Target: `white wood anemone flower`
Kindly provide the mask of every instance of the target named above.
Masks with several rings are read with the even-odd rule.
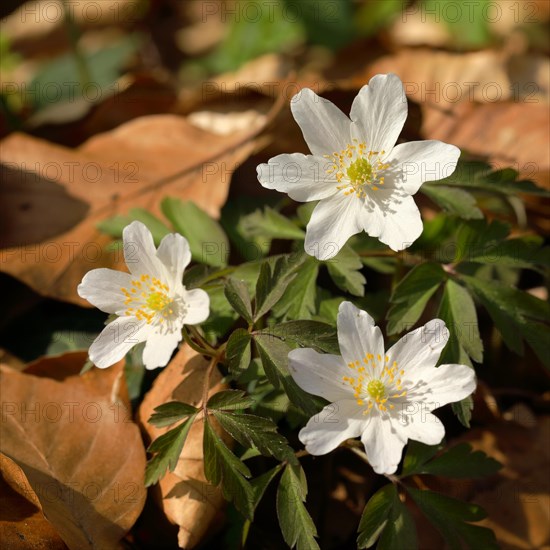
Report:
[[[150,232],[142,222],[134,221],[123,229],[123,248],[125,261],[130,273],[105,268],[95,269],[86,274],[77,290],[79,295],[104,312],[117,315],[116,319],[109,323],[92,344],[89,350],[89,358],[98,368],[107,368],[122,359],[131,348],[140,342],[146,342],[143,354],[143,361],[147,370],[165,366],[182,338],[183,324],[192,325],[205,321],[209,315],[209,295],[201,289],[187,290],[182,282],[183,273],[192,258],[187,240],[179,234],[169,234],[163,238],[157,250]]]
[[[444,425],[431,411],[446,404],[464,399],[474,391],[476,384],[474,370],[466,365],[448,364],[435,367],[448,338],[448,332],[443,321],[436,319],[406,335],[385,352],[382,334],[368,313],[357,308],[351,302],[343,302],[340,306],[337,321],[339,346],[342,356],[322,354],[307,348],[295,349],[289,353],[289,369],[296,383],[307,392],[332,401],[321,412],[311,418],[299,434],[299,439],[311,455],[323,455],[333,450],[346,440],[360,436],[370,463],[377,474],[393,474],[397,469],[407,440],[412,439],[430,445],[438,444],[445,437]]]
[[[375,75],[360,91],[353,102],[349,118],[331,102],[318,96],[310,89],[303,89],[291,99],[291,111],[312,154],[281,154],[258,166],[258,179],[263,187],[286,193],[294,200],[302,202],[319,201],[306,228],[305,251],[320,260],[327,260],[335,256],[350,237],[362,231],[386,244],[396,252],[408,247],[419,237],[423,229],[420,213],[412,197],[424,182],[441,179],[450,175],[455,169],[461,151],[455,146],[434,140],[410,142],[395,145],[407,117],[407,102],[402,83],[397,74]]]

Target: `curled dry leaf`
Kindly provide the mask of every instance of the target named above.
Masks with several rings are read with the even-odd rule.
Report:
[[[191,428],[174,472],[163,477],[154,489],[157,501],[170,521],[179,526],[178,543],[181,548],[191,548],[197,545],[211,528],[213,521],[222,508],[224,500],[220,490],[207,482],[204,474],[203,461],[203,425],[199,419]],[[196,406],[202,401],[204,379],[208,361],[187,346],[183,346],[175,357],[156,379],[152,388],[145,397],[139,409],[139,423],[152,441],[173,427],[159,428],[147,423],[155,407],[170,401],[180,401]],[[211,378],[210,395],[223,389],[220,373],[216,369]]]
[[[20,279],[40,294],[88,306],[76,293],[77,286],[86,272],[96,267],[114,267],[121,262],[121,253],[106,248],[110,238],[98,232],[96,223],[117,214],[126,214],[130,208],[142,207],[159,214],[159,201],[167,195],[193,201],[216,218],[226,198],[232,173],[251,153],[255,145],[255,139],[264,126],[260,125],[226,136],[220,136],[194,127],[183,117],[172,115],[156,115],[136,119],[106,133],[95,136],[75,151],[21,134],[14,134],[1,142],[2,162],[1,168],[0,215],[4,226],[0,240],[1,254],[0,270]]]
[[[143,484],[145,464],[145,452],[138,428],[132,421],[125,401],[122,362],[107,370],[93,369],[81,376],[76,374],[83,366],[87,354],[78,352],[36,361],[24,372],[17,372],[4,365],[1,369],[3,424],[0,451],[20,467],[40,503],[43,513],[69,548],[77,550],[118,548],[120,541],[136,521],[143,507],[146,494]]]

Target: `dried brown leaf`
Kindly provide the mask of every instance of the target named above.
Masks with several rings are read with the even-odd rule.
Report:
[[[178,543],[181,548],[191,548],[197,545],[211,529],[215,518],[221,511],[224,501],[221,491],[207,482],[204,474],[203,463],[203,426],[201,421],[197,421],[191,429],[174,472],[164,476],[154,490],[157,502],[171,522],[179,525]],[[202,401],[204,379],[208,361],[187,346],[183,346],[175,357],[156,379],[152,388],[143,401],[138,414],[141,427],[153,441],[172,427],[157,428],[147,422],[155,407],[164,403],[176,400],[196,406]],[[209,395],[218,392],[224,387],[221,383],[221,376],[216,369],[211,378]]]
[[[76,295],[76,288],[84,274],[92,268],[118,266],[121,254],[105,248],[111,240],[96,229],[96,223],[117,214],[126,214],[130,208],[138,206],[159,214],[159,201],[167,195],[193,201],[211,215],[217,218],[221,205],[225,202],[232,173],[251,153],[262,125],[226,136],[215,135],[192,126],[185,118],[173,115],[156,115],[136,119],[106,133],[95,136],[75,151],[21,134],[14,134],[1,142],[3,187],[0,191],[0,217],[5,225],[0,243],[2,259],[0,269],[19,279],[41,294],[88,306],[87,302]]]
[[[35,362],[26,372],[20,373],[2,366],[0,377],[2,385],[3,428],[0,450],[20,467],[41,504],[43,512],[70,549],[100,549],[118,548],[120,540],[135,522],[143,507],[146,493],[143,484],[145,454],[138,428],[131,421],[129,412],[120,393],[123,385],[122,362],[107,370],[93,369],[81,376],[73,374],[83,366],[85,354],[72,353]],[[58,364],[60,373],[55,375]]]

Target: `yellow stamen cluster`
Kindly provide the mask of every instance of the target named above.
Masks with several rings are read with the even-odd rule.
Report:
[[[168,286],[155,277],[151,277],[147,274],[143,274],[137,279],[132,280],[130,289],[124,288],[120,289],[125,298],[124,304],[134,306],[127,308],[125,315],[137,317],[138,320],[145,320],[149,325],[158,313],[161,313],[160,323],[163,323],[166,318],[173,313],[172,305],[172,300],[168,295],[169,290]]]
[[[330,166],[326,171],[328,175],[335,175],[339,184],[336,189],[343,191],[345,195],[350,195],[354,194],[359,198],[365,198],[367,195],[366,189],[367,187],[375,191],[379,189],[378,185],[384,185],[384,176],[378,176],[378,173],[389,168],[389,164],[382,163],[379,157],[385,155],[385,151],[367,151],[367,145],[363,142],[359,143],[357,139],[353,139],[354,144],[348,144],[346,148],[340,152],[336,152],[331,155],[324,155],[324,157],[330,161]]]
[[[394,362],[390,367],[388,355],[383,358],[379,353],[375,358],[373,354],[367,353],[362,361],[356,361],[348,363],[348,368],[357,372],[356,377],[348,376],[344,376],[343,381],[351,386],[354,391],[354,397],[358,405],[363,406],[368,399],[368,404],[366,409],[362,414],[368,414],[375,404],[381,412],[385,412],[389,409],[393,410],[396,406],[390,401],[393,399],[406,396],[407,392],[402,389],[402,381],[400,377],[404,375],[404,370],[398,370],[397,362]],[[390,395],[387,393],[389,388],[397,390],[397,393]],[[388,399],[390,402],[387,406]]]

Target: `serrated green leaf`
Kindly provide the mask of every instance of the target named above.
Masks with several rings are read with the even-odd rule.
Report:
[[[537,186],[531,181],[523,180],[517,181],[518,172],[509,168],[493,171],[490,165],[485,163],[476,161],[472,162],[465,162],[459,161],[456,170],[448,177],[437,182],[437,184],[449,185],[468,188],[475,190],[486,191],[500,195],[514,195],[520,193],[530,194],[548,197],[550,194],[547,190]]]
[[[463,547],[461,539],[467,542],[470,548],[481,548],[489,550],[497,550],[498,546],[493,532],[489,529],[467,523],[483,520],[486,516],[482,508],[472,503],[467,503],[427,490],[420,490],[407,486],[407,490],[417,505],[435,527],[440,531],[452,550],[459,550]]]
[[[235,376],[240,376],[249,366],[251,362],[251,340],[252,338],[249,332],[243,329],[239,328],[232,333],[227,342],[226,353],[229,371]]]
[[[254,400],[247,396],[245,392],[241,390],[225,390],[218,392],[210,397],[207,403],[207,408],[210,410],[224,410],[237,411],[246,409],[254,404]]]
[[[226,267],[229,253],[229,241],[219,223],[214,220],[205,212],[192,202],[168,197],[161,202],[161,209],[163,213],[173,225],[176,230],[188,240],[193,259],[198,262],[216,267]]]
[[[301,255],[298,259],[290,256],[284,256],[276,258],[274,262],[266,261],[262,264],[256,287],[256,297],[254,319],[256,321],[264,315],[276,304],[283,294],[290,283],[296,275],[296,271],[302,264],[305,260],[305,255]]]
[[[315,398],[302,390],[293,379],[288,370],[288,354],[292,349],[288,345],[277,338],[262,334],[254,334],[254,340],[261,359],[264,370],[268,379],[275,388],[283,387],[290,401],[297,407],[305,412],[310,417],[316,414],[322,407],[320,400]]]
[[[317,530],[304,504],[307,494],[307,485],[305,475],[301,466],[287,465],[281,478],[277,493],[277,514],[283,537],[288,546],[300,550],[314,550],[319,548],[316,540]]]
[[[422,466],[436,454],[441,447],[441,445],[435,445],[431,446],[412,440],[410,440],[407,447],[407,451],[403,463],[401,477],[405,477],[419,472]]]
[[[226,282],[224,292],[227,299],[236,312],[248,322],[251,323],[253,319],[251,300],[247,286],[243,281],[233,278],[229,278]]]
[[[450,338],[457,338],[458,342],[469,356],[476,362],[481,363],[483,359],[483,344],[479,332],[477,314],[475,304],[468,290],[450,278],[446,283],[438,314],[439,317],[444,320],[450,333]]]
[[[393,495],[393,501],[387,524],[380,536],[377,550],[401,550],[406,547],[409,550],[414,550],[418,549],[416,528],[411,515],[406,506],[400,500],[397,491]]]
[[[216,341],[225,335],[239,317],[225,296],[224,287],[219,281],[211,286],[205,286],[204,289],[208,294],[210,299],[210,314],[207,320],[201,326],[209,341]]]
[[[263,211],[258,210],[242,218],[241,222],[241,226],[245,235],[249,238],[258,237],[266,237],[270,239],[304,239],[305,234],[294,222],[268,206],[265,206]]]
[[[246,448],[253,447],[257,448],[265,456],[271,456],[281,461],[287,461],[295,463],[297,460],[293,451],[289,446],[287,440],[277,432],[277,426],[269,419],[254,415],[248,414],[234,414],[214,409],[213,413],[215,417],[224,430],[228,433],[237,441]]]
[[[270,335],[284,341],[289,341],[297,344],[301,347],[306,347],[315,349],[316,351],[335,354],[340,354],[339,345],[335,328],[329,324],[318,321],[304,320],[297,320],[281,323],[269,328],[258,332],[258,334]]]
[[[197,408],[191,405],[181,402],[174,401],[163,404],[155,408],[153,413],[149,419],[149,423],[157,427],[164,427],[174,423],[197,412]]]
[[[279,318],[290,319],[310,319],[315,312],[316,302],[316,284],[319,268],[319,264],[315,259],[308,257],[300,268],[299,275],[290,282],[280,300],[272,308],[274,315]]]
[[[465,190],[438,184],[425,183],[421,188],[421,192],[427,196],[442,208],[446,212],[450,214],[455,215],[463,219],[479,219],[483,218],[483,214],[477,206],[475,197]]]
[[[149,446],[148,451],[155,454],[149,461],[146,468],[145,477],[145,486],[149,486],[155,484],[160,478],[164,476],[167,470],[173,471],[181,454],[186,439],[192,425],[196,417],[195,413],[180,425],[167,432],[158,438]]]
[[[472,478],[483,477],[495,474],[502,468],[501,464],[481,451],[473,451],[471,445],[465,443],[461,443],[451,448],[434,459],[424,464],[417,468],[415,473],[437,475],[454,478]]]
[[[232,453],[214,431],[207,420],[204,424],[204,437],[203,441],[204,467],[205,477],[214,485],[221,485],[223,495],[226,500],[233,502],[236,508],[247,518],[252,520],[254,513],[254,492],[246,478],[251,478],[251,473],[247,466]]]
[[[402,279],[396,287],[390,300],[392,305],[387,314],[387,330],[388,334],[400,333],[414,325],[422,314],[429,300],[438,289],[441,284],[445,279],[446,275],[440,264],[430,262],[426,262],[415,267]]]
[[[358,535],[357,544],[359,549],[371,547],[377,541],[387,524],[391,510],[396,498],[398,498],[396,487],[392,484],[388,484],[383,487],[374,494],[367,503],[362,514],[358,530]]]
[[[283,467],[283,464],[278,464],[273,468],[269,470],[263,474],[254,479],[250,482],[251,484],[254,496],[253,507],[256,508],[263,497],[267,488]]]
[[[349,245],[345,245],[334,258],[326,262],[329,274],[338,288],[355,296],[364,296],[366,280],[361,271],[363,265],[360,257]]]
[[[486,308],[498,329],[502,334],[504,342],[509,348],[518,353],[523,353],[523,345],[522,338],[526,340],[536,353],[543,364],[550,368],[550,356],[547,352],[547,343],[550,339],[550,307],[548,303],[520,290],[505,285],[497,281],[485,281],[461,274],[461,278],[476,297]]]

